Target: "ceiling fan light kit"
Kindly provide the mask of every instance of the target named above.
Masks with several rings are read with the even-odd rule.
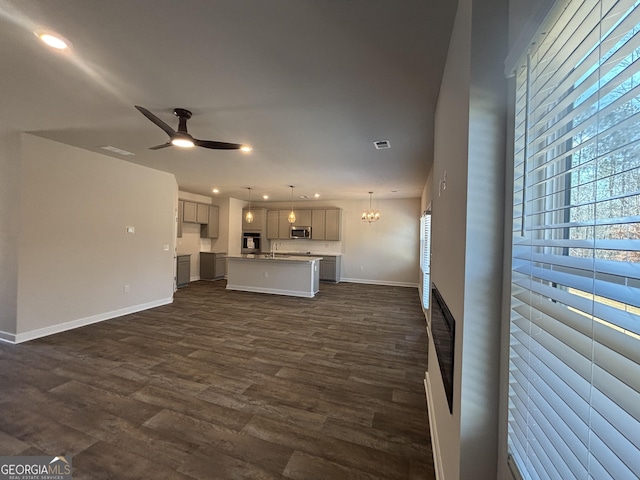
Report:
[[[191,118],[192,114],[190,111],[182,108],[175,108],[173,113],[178,117],[179,121],[177,132],[170,126],[146,108],[136,105],[135,108],[152,122],[164,131],[169,137],[169,141],[163,144],[151,147],[150,150],[156,150],[172,146],[176,146],[184,148],[189,148],[195,146],[211,149],[220,150],[240,150],[244,152],[249,152],[253,149],[248,145],[217,141],[196,139],[188,133],[187,126],[187,120]]]

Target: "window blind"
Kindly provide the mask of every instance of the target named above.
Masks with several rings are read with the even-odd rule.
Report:
[[[431,289],[430,282],[431,241],[431,213],[427,211],[420,217],[420,266],[423,278],[422,295],[423,307],[428,310]]]
[[[513,207],[513,244],[510,331],[508,444],[510,453],[524,479],[640,479],[640,1],[573,0],[560,2],[516,72]]]

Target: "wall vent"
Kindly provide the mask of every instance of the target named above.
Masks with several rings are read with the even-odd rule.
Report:
[[[134,153],[124,150],[108,145],[104,146],[99,147],[101,148],[124,156],[134,155]]]
[[[375,141],[373,142],[376,149],[387,149],[391,148],[389,140],[382,140],[380,141]]]

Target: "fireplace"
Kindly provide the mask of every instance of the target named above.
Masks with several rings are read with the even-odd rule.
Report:
[[[435,284],[432,284],[432,298],[430,331],[435,347],[441,374],[448,403],[450,412],[452,413],[453,399],[454,355],[455,351],[455,321],[447,305]]]

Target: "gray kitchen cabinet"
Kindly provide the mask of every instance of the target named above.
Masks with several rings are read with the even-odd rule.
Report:
[[[207,224],[209,221],[209,206],[205,204],[196,204],[197,208],[196,219],[196,223],[203,224]]]
[[[320,262],[320,281],[327,281],[337,283],[340,281],[341,273],[341,256],[323,256],[323,258]]]
[[[279,239],[279,210],[268,210],[266,214],[267,218],[266,223],[266,238],[270,240],[275,239]]]
[[[246,223],[246,214],[249,209],[245,208],[242,213],[242,227],[243,231],[263,232],[266,227],[266,217],[267,213],[265,208],[250,208],[254,218],[253,223]]]
[[[278,239],[290,239],[290,235],[291,225],[288,221],[288,216],[291,210],[279,210],[278,233]]]
[[[341,209],[327,209],[325,215],[325,232],[324,240],[335,241],[339,241],[341,238]]]
[[[219,237],[219,207],[215,205],[210,205],[208,208],[208,223],[201,225],[201,231],[200,238],[210,238],[214,239]]]
[[[311,217],[311,240],[325,240],[325,224],[326,210],[322,209],[313,209]]]
[[[178,255],[177,257],[176,280],[176,284],[178,288],[184,287],[188,285],[190,281],[190,255]]]
[[[301,210],[293,209],[296,216],[296,220],[294,224],[299,227],[306,227],[311,226],[312,216],[312,210],[308,209]],[[287,216],[288,214],[290,212],[287,212]]]
[[[182,237],[183,211],[184,203],[181,199],[178,202],[178,210],[177,231],[177,237],[180,238]]]
[[[193,223],[197,223],[197,203],[188,201],[183,201],[183,222]]]
[[[210,252],[200,252],[200,280],[213,280],[221,278],[224,278],[226,267],[226,253]]]

